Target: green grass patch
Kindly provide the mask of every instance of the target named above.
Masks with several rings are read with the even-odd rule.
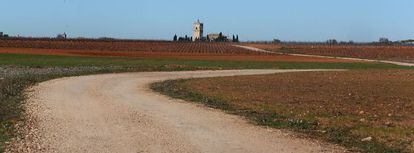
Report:
[[[382,63],[328,63],[306,62],[276,62],[258,61],[220,61],[198,60],[167,59],[136,58],[120,57],[82,57],[66,56],[44,55],[7,54],[0,54],[0,65],[26,66],[31,67],[69,67],[92,66],[105,66],[132,67],[150,70],[169,70],[173,68],[185,70],[200,69],[271,69],[269,68],[278,69],[409,69],[409,67],[399,66]]]

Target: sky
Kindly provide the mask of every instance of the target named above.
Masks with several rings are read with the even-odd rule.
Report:
[[[0,0],[0,31],[13,35],[40,37],[53,37],[60,33],[66,32],[69,37],[107,37],[133,39],[172,39],[174,34],[181,36],[192,35],[192,23],[199,19],[205,24],[205,33],[217,33],[222,32],[228,35],[238,34],[242,41],[254,41],[278,39],[288,41],[324,41],[328,39],[336,39],[342,41],[360,41],[365,42],[378,40],[381,36],[394,40],[414,39],[414,0],[283,0],[210,0],[206,1],[186,0]]]

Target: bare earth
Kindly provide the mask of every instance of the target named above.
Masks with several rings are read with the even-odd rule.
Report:
[[[407,62],[403,62],[386,60],[367,59],[356,58],[350,57],[337,57],[329,56],[317,55],[299,54],[289,54],[283,53],[273,52],[258,48],[246,46],[236,45],[233,46],[245,49],[246,49],[257,52],[268,53],[279,54],[295,56],[302,57],[309,57],[318,58],[335,59],[339,59],[352,61],[356,61],[375,62],[380,62],[385,63],[392,64],[400,66],[405,66],[414,67],[414,63]]]
[[[267,152],[278,153],[287,152],[291,153],[328,152],[346,152],[343,148],[328,144],[321,143],[314,140],[296,138],[289,132],[252,125],[243,118],[203,106],[174,99],[152,92],[149,88],[150,83],[171,79],[198,77],[208,77],[242,75],[278,73],[290,72],[302,70],[231,70],[229,71],[162,72],[132,73],[99,75],[64,78],[42,83],[32,88],[31,97],[27,105],[29,118],[35,122],[26,137],[18,141],[10,152],[57,152],[61,153],[78,152],[89,152],[104,153],[120,152],[124,153],[151,152],[161,153],[165,152],[194,153],[198,152],[225,153],[243,152],[247,153],[258,152],[263,153]]]

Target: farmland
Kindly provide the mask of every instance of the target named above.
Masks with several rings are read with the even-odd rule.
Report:
[[[0,53],[7,54],[21,54],[44,55],[73,56],[94,57],[124,57],[147,58],[152,59],[156,58],[161,59],[170,59],[193,60],[223,61],[252,61],[283,62],[301,62],[324,63],[361,63],[361,61],[348,60],[338,59],[334,59],[314,57],[302,57],[287,55],[240,55],[236,54],[232,55],[224,54],[208,54],[186,53],[170,53],[156,52],[134,51],[96,51],[88,50],[90,51],[78,50],[49,49],[18,48],[0,48]]]
[[[394,61],[409,62],[414,62],[414,46],[407,46],[385,45],[339,45],[307,44],[245,44],[245,45],[259,48],[271,51],[282,53],[301,54],[318,55],[338,57],[349,57],[367,59],[390,60]]]
[[[240,61],[224,60],[206,60],[167,58],[141,57],[88,56],[68,55],[55,55],[54,52],[48,55],[40,54],[33,54],[33,50],[27,49],[31,51],[18,54],[10,54],[15,52],[4,53],[0,54],[0,136],[0,151],[3,149],[5,142],[18,135],[15,130],[15,125],[24,121],[24,109],[22,105],[24,101],[27,97],[23,92],[27,87],[46,80],[62,77],[71,76],[106,73],[127,72],[158,71],[206,70],[233,69],[260,69],[264,68],[281,69],[307,69],[316,68],[329,69],[333,68],[352,69],[399,69],[404,67],[387,64],[379,63],[341,62],[302,62],[272,61],[238,60]]]
[[[173,97],[199,102],[215,108],[223,109],[230,113],[244,116],[261,125],[291,130],[306,134],[307,136],[341,144],[359,151],[376,153],[383,152],[414,152],[414,146],[414,116],[413,112],[414,106],[414,97],[412,93],[414,89],[414,72],[405,70],[370,70],[366,71],[320,72],[305,72],[267,75],[212,78],[170,81],[154,84],[153,89]]]
[[[241,55],[261,55],[265,53],[253,52],[235,47],[230,44],[226,43],[206,43],[180,42],[158,41],[151,41],[115,40],[107,40],[85,39],[66,39],[62,40],[58,39],[40,39],[18,38],[11,38],[9,39],[0,39],[0,47],[5,48],[25,48],[48,49],[76,50],[89,51],[87,50],[98,51],[129,51],[142,52],[149,53],[147,52],[164,53],[171,53],[186,54],[190,53],[211,55],[212,54],[219,54],[230,55],[234,54]]]
[[[358,61],[312,57],[301,57],[286,55],[271,55],[267,53],[255,52],[245,49],[233,46],[227,43],[205,43],[179,42],[157,41],[147,41],[117,40],[105,40],[83,39],[69,39],[65,40],[53,39],[42,39],[14,38],[12,39],[0,39],[0,53],[17,54],[28,54],[51,55],[77,56],[120,57],[160,58],[164,58],[171,59],[171,58],[189,60],[210,60],[233,61],[269,61],[292,62],[323,62],[338,63],[358,62]]]
[[[158,71],[208,70],[237,69],[345,69],[372,70],[409,69],[411,68],[389,64],[370,62],[362,62],[349,60],[335,59],[329,59],[314,57],[300,57],[288,55],[280,55],[256,52],[232,46],[232,44],[218,43],[188,43],[160,41],[140,41],[118,40],[78,40],[30,39],[0,39],[0,100],[1,104],[0,111],[0,151],[4,146],[5,142],[16,136],[15,125],[18,124],[22,125],[24,114],[23,102],[27,98],[23,91],[28,87],[37,83],[51,79],[68,76],[108,73],[127,72]]]

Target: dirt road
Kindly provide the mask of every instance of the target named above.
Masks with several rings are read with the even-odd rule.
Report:
[[[262,153],[267,152],[279,153],[288,152],[294,153],[307,152],[344,152],[341,148],[332,145],[320,143],[314,140],[296,138],[284,131],[255,126],[241,118],[199,105],[169,98],[155,93],[148,88],[150,83],[163,80],[196,77],[209,77],[293,72],[299,70],[233,70],[229,71],[165,72],[133,73],[99,75],[65,78],[44,82],[32,88],[32,95],[28,103],[28,113],[36,122],[34,130],[31,130],[30,142],[19,142],[23,144],[28,144],[29,151],[24,147],[19,151],[28,152],[57,152],[61,153],[76,152],[83,152],[110,153],[165,152],[194,153],[198,152],[225,153],[245,152],[247,153],[258,152]]]

